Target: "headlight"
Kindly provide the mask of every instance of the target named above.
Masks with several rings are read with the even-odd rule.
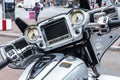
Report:
[[[28,41],[33,42],[34,42],[38,39],[39,35],[38,29],[34,27],[31,27],[27,29],[25,35],[27,36],[25,36]]]

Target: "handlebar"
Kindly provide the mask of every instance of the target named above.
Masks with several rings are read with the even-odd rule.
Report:
[[[8,59],[4,59],[4,60],[0,62],[0,70],[6,66],[10,63],[10,60]]]
[[[120,20],[109,20],[108,23],[109,28],[111,29],[112,28],[116,28],[120,26]]]
[[[6,55],[6,59],[2,59],[4,60],[0,62],[0,70],[6,66],[10,63],[19,61],[21,59],[19,54],[22,54],[31,49],[32,49],[33,45],[29,45],[19,50],[17,50],[13,49],[7,52]]]
[[[98,21],[96,22],[98,23],[89,23],[88,26],[89,26],[88,29],[90,29],[91,33],[96,33],[102,35],[108,33],[111,29],[120,27],[120,20],[109,20],[109,18],[107,17],[102,16],[104,17],[100,17]]]

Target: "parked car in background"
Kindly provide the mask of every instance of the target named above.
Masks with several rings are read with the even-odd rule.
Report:
[[[38,1],[40,0],[22,0],[24,1],[23,5],[24,3],[24,9],[29,10],[33,10],[33,9],[35,5],[35,3],[39,3],[41,10],[43,10],[43,4]]]
[[[16,7],[20,8],[24,8],[24,2],[22,0],[20,3],[19,1],[16,5]]]
[[[16,7],[20,8],[24,8],[26,10],[32,10],[34,7],[36,2],[34,1],[36,0],[32,0],[32,3],[30,0],[26,1],[28,0],[23,0],[25,1],[22,1],[16,4]],[[41,9],[42,11],[44,7],[42,3],[39,3]]]

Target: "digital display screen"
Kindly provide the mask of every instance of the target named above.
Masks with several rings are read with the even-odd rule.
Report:
[[[57,38],[61,36],[63,36],[69,33],[67,27],[67,23],[66,25],[65,19],[61,19],[59,20],[58,20],[43,26],[42,28],[43,28],[45,35],[47,41]]]

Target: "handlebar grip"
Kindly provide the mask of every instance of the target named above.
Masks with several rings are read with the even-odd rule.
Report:
[[[120,25],[120,20],[109,20],[108,25],[110,28],[118,28]]]
[[[0,62],[0,70],[6,66],[10,63],[10,60],[8,59],[4,59],[4,60]]]

